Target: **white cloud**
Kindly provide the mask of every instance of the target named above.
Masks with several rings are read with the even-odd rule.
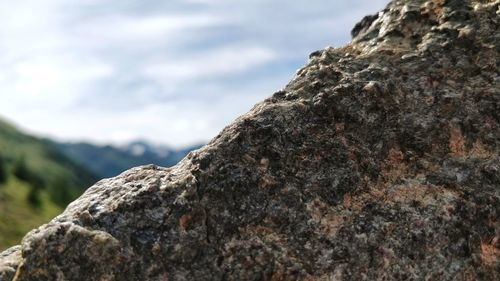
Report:
[[[111,76],[113,73],[113,69],[110,65],[94,60],[90,60],[85,62],[70,56],[58,56],[48,54],[44,56],[38,56],[18,61],[14,64],[5,66],[4,69],[8,69],[8,83],[4,83],[2,95],[7,97],[6,101],[2,104],[1,108],[3,112],[20,107],[25,108],[40,107],[48,110],[60,108],[70,105],[82,93],[78,90],[86,87],[86,83]]]
[[[164,79],[170,83],[176,83],[203,78],[213,78],[228,74],[246,71],[251,68],[266,64],[277,58],[277,54],[271,49],[264,48],[259,46],[238,46],[234,47],[224,47],[206,52],[202,52],[190,55],[188,58],[177,59],[173,58],[165,60],[163,62],[145,66],[143,72],[145,77],[158,80]]]
[[[0,70],[0,113],[33,132],[61,139],[124,142],[138,137],[178,146],[199,141],[207,141],[232,120],[247,111],[255,103],[285,84],[294,72],[306,61],[308,52],[331,45],[338,46],[346,42],[353,24],[366,14],[375,12],[385,4],[386,0],[329,1],[321,0],[311,2],[278,0],[274,1],[257,0],[253,1],[233,0],[209,1],[205,0],[173,1],[145,0],[91,0],[72,2],[61,0],[27,0],[23,1],[0,1]]]
[[[169,15],[137,16],[114,14],[104,17],[96,17],[91,20],[80,23],[74,28],[72,28],[76,35],[85,38],[90,38],[100,42],[100,44],[120,44],[129,43],[144,44],[148,41],[171,39],[175,40],[175,37],[189,29],[203,28],[222,23],[219,19],[204,14],[196,15]]]

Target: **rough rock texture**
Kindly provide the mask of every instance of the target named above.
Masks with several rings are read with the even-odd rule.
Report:
[[[100,181],[50,223],[30,232],[23,240],[22,246],[0,255],[0,280],[10,280],[17,263],[16,281],[25,280],[500,280],[500,61],[500,1],[476,0],[393,1],[378,15],[367,17],[354,28],[352,43],[343,48],[330,48],[312,53],[309,62],[284,89],[256,106],[225,129],[205,147],[191,154],[175,167],[167,169],[151,166],[135,168],[115,178]]]
[[[12,280],[15,275],[18,266],[21,259],[22,259],[21,254],[21,246],[15,246],[0,253],[0,280]]]

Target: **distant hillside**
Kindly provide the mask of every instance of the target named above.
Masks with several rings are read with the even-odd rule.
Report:
[[[176,150],[167,147],[154,145],[144,141],[136,141],[122,147],[112,146],[110,145],[100,146],[88,143],[58,143],[56,144],[63,153],[76,162],[84,166],[97,175],[101,177],[113,177],[130,168],[141,165],[152,164],[169,167],[174,165],[192,150],[198,149],[202,145],[198,145]]]
[[[65,206],[80,195],[85,189],[101,178],[116,176],[131,167],[148,164],[154,164],[162,166],[170,166],[174,165],[192,150],[199,148],[199,145],[177,150],[161,146],[153,145],[143,141],[136,141],[122,147],[108,146],[102,146],[86,143],[57,143],[51,140],[34,137],[22,132],[4,120],[0,120],[0,251],[19,242],[26,232],[48,221],[62,212]]]
[[[62,211],[66,205],[77,197],[88,187],[97,181],[98,177],[88,169],[69,158],[50,142],[26,134],[4,121],[0,119],[0,250],[18,242],[26,232],[34,227],[47,222]]]

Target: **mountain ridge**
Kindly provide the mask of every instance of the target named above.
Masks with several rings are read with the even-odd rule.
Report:
[[[0,250],[20,242],[26,232],[36,226],[47,222],[60,213],[68,203],[76,198],[89,186],[96,182],[98,178],[84,167],[74,162],[68,158],[49,142],[25,133],[5,120],[0,119],[0,165],[5,175],[4,181],[0,183]]]
[[[0,165],[5,172],[7,178],[5,182],[0,182],[0,250],[19,243],[26,232],[39,225],[47,222],[63,211],[67,204],[82,194],[86,188],[103,178],[115,176],[134,166],[148,164],[154,164],[166,166],[173,166],[190,151],[199,147],[195,146],[176,150],[161,146],[152,145],[145,141],[135,141],[121,147],[106,145],[100,146],[89,143],[61,143],[27,134],[7,121],[0,118]],[[144,153],[140,155],[134,155],[132,147],[137,145],[144,145]],[[15,169],[22,162],[25,175],[15,176]],[[82,144],[86,149],[78,150]],[[71,149],[77,150],[72,155]]]
[[[71,142],[67,143],[59,142],[54,142],[55,145],[70,158],[91,170],[95,174],[99,175],[102,178],[107,178],[115,176],[126,170],[136,166],[151,164],[168,167],[173,166],[191,151],[200,148],[202,145],[194,145],[183,148],[175,149],[162,145],[156,145],[143,140],[137,140],[121,145],[109,145],[111,144],[98,145],[87,142]]]

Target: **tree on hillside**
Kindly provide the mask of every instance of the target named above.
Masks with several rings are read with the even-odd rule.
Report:
[[[0,184],[5,183],[7,181],[8,177],[7,171],[5,166],[6,166],[3,158],[0,155]]]
[[[40,208],[42,203],[40,196],[40,192],[45,186],[45,182],[43,178],[32,172],[28,168],[25,161],[24,157],[20,157],[16,162],[14,166],[13,172],[16,177],[17,178],[29,184],[29,191],[26,199],[30,205],[34,208]]]
[[[70,191],[70,186],[68,182],[68,180],[63,177],[58,177],[54,182],[48,189],[49,195],[51,200],[58,205],[64,208],[65,207],[74,199],[71,192]]]
[[[14,166],[13,172],[16,177],[20,180],[24,181],[29,182],[31,174],[26,165],[26,162],[23,156],[16,161],[16,162]]]
[[[23,158],[19,158],[16,162],[14,166],[14,174],[18,179],[30,184],[38,189],[44,189],[45,187],[45,181],[42,177],[37,174],[33,173],[27,166],[26,162]]]
[[[36,209],[40,208],[42,204],[42,202],[40,198],[40,189],[39,187],[34,185],[30,185],[28,194],[26,199],[30,205],[31,206]]]

